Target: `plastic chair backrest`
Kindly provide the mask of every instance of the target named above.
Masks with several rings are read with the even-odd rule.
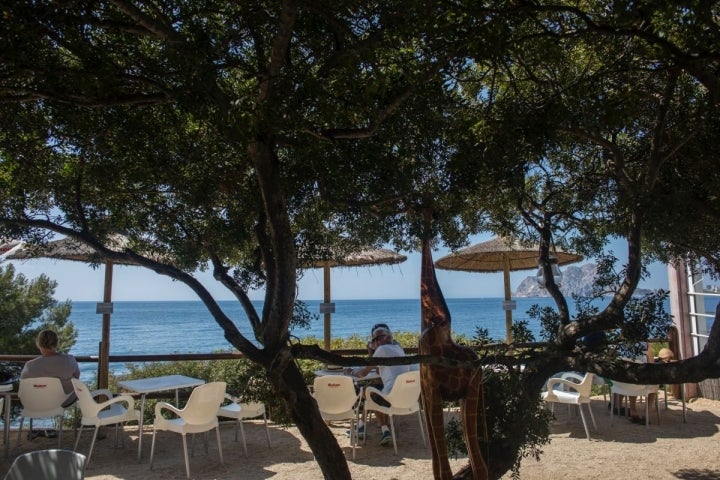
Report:
[[[62,405],[67,398],[66,394],[59,379],[54,377],[37,377],[21,379],[18,394],[19,398],[23,406],[23,416],[39,418],[46,416],[47,417],[62,415],[63,410]]]
[[[217,418],[217,412],[225,397],[226,382],[211,382],[194,388],[185,406],[182,410],[181,416],[186,423],[202,425],[207,423]]]
[[[82,480],[84,476],[84,468],[87,456],[69,450],[51,449],[49,450],[40,450],[26,453],[17,457],[3,480],[36,480],[40,479],[49,480]]]
[[[595,374],[588,372],[582,377],[578,374],[573,372],[564,372],[560,378],[571,381],[577,385],[572,387],[580,396],[584,397],[588,397],[591,395],[591,391]]]
[[[73,378],[72,382],[78,401],[81,410],[84,416],[91,417],[97,416],[98,409],[98,405],[93,398],[90,391],[84,383],[77,379]]]
[[[359,397],[355,390],[353,379],[347,376],[333,375],[320,376],[315,377],[313,388],[314,392],[313,395],[318,405],[319,410],[328,414],[340,414],[351,410]]]
[[[258,402],[250,402],[246,403],[241,403],[241,417],[246,418],[251,418],[263,415],[265,412],[265,407],[264,403]]]
[[[410,371],[397,376],[392,389],[386,397],[391,404],[393,408],[411,408],[415,406],[419,399],[421,392],[420,375],[419,371]]]

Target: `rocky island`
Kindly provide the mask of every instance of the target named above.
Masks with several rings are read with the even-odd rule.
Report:
[[[561,287],[561,292],[569,298],[573,295],[584,296],[588,296],[592,293],[592,289],[595,279],[597,265],[593,263],[588,263],[580,266],[571,266],[561,267],[563,277]],[[546,289],[539,286],[534,275],[525,278],[516,289],[513,296],[517,298],[524,297],[548,297],[549,295]],[[641,295],[648,293],[648,289],[642,289],[638,288],[634,294]]]

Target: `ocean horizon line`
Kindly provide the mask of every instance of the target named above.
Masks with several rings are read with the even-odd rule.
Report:
[[[330,302],[343,301],[420,301],[418,296],[413,298],[353,298],[331,299]],[[142,300],[114,300],[111,302],[139,303],[154,302],[180,303],[181,302],[195,302],[202,303],[201,299],[164,299]],[[447,297],[446,295],[445,300],[467,300],[490,299],[505,299],[501,296],[486,296],[464,297]],[[516,299],[552,299],[548,296],[524,297],[512,297],[511,300]],[[99,300],[77,300],[67,299],[73,303],[91,303],[102,302]],[[324,299],[299,299],[303,302],[324,302]],[[230,298],[231,299],[217,299],[216,302],[235,302],[239,300]],[[250,299],[254,302],[261,302],[265,299]]]

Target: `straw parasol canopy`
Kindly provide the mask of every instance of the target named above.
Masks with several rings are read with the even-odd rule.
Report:
[[[405,261],[407,257],[391,250],[385,249],[376,249],[366,248],[359,251],[348,254],[342,257],[329,260],[322,260],[311,263],[308,268],[323,268],[324,284],[324,295],[323,302],[320,306],[320,313],[324,314],[324,349],[330,350],[331,332],[331,315],[335,310],[334,303],[331,302],[331,288],[330,269],[337,267],[352,267],[378,265],[392,265],[401,263]]]
[[[25,260],[37,258],[46,258],[75,261],[87,263],[94,265],[105,263],[105,259],[95,250],[91,247],[87,245],[69,237],[51,241],[43,245],[35,245],[23,244],[21,248],[12,253],[8,254],[6,258],[10,260]],[[107,246],[110,250],[120,251],[127,246],[128,243],[126,238],[120,235],[115,235],[110,237]],[[114,263],[124,265],[139,265],[136,263],[128,260],[114,261]]]
[[[439,269],[473,272],[503,272],[504,278],[505,301],[503,307],[506,313],[506,328],[507,342],[512,343],[512,336],[511,332],[513,303],[511,297],[509,272],[538,268],[539,252],[539,245],[523,245],[519,241],[500,236],[484,242],[479,243],[450,254],[436,261],[435,266]],[[580,261],[584,258],[578,254],[563,251],[559,249],[551,253],[557,260],[557,265],[563,265]]]
[[[98,303],[97,313],[102,314],[102,335],[99,349],[98,378],[98,388],[107,388],[108,384],[110,332],[110,318],[113,309],[112,302],[112,287],[113,267],[114,263],[125,265],[138,265],[130,261],[115,262],[103,259],[101,255],[91,247],[87,245],[69,237],[51,241],[43,245],[31,245],[13,240],[0,244],[0,254],[7,250],[4,256],[7,260],[28,260],[40,258],[49,258],[82,262],[94,265],[105,264],[104,294],[103,303]],[[109,237],[107,247],[113,250],[120,251],[128,244],[127,239],[119,234]]]

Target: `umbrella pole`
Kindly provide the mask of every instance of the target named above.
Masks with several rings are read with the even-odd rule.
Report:
[[[98,389],[108,388],[109,362],[109,354],[110,320],[111,314],[106,309],[102,315],[102,328],[101,341],[99,349],[98,378]],[[111,302],[112,283],[113,271],[113,263],[110,261],[106,261],[103,302],[107,304]]]
[[[506,255],[504,262],[504,269],[503,273],[504,283],[504,289],[506,305],[505,310],[506,332],[506,343],[511,344],[513,340],[512,337],[512,311],[508,303],[511,299],[510,278],[510,272],[509,259]]]
[[[330,262],[325,262],[323,267],[324,279],[324,304],[330,304],[331,298],[330,292],[331,292]],[[331,338],[331,313],[329,308],[324,311],[324,349],[328,351],[330,350]]]

